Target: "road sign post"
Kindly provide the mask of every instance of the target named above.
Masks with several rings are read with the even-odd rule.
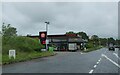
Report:
[[[44,52],[46,48],[47,51],[47,42],[46,44],[47,32],[45,31],[43,32],[39,32],[39,37],[41,44],[45,46]]]
[[[13,56],[14,60],[16,57],[16,51],[14,50],[9,50],[9,58],[10,60]]]

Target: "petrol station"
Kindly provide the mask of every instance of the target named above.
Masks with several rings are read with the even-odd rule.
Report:
[[[81,37],[76,34],[69,34],[55,35],[47,35],[47,32],[39,32],[39,35],[37,36],[30,36],[28,37],[35,38],[39,38],[41,43],[41,44],[45,45],[46,49],[48,49],[48,47],[52,47],[50,46],[54,47],[54,50],[57,51],[72,51],[83,50],[84,49],[87,42],[87,41],[82,39]]]
[[[75,34],[64,34],[62,35],[48,35],[48,38],[47,39],[49,40],[49,44],[47,45],[51,46],[51,45],[55,46],[55,50],[62,51],[70,51],[83,50],[81,49],[86,46],[84,45],[88,42],[84,40],[80,37]]]

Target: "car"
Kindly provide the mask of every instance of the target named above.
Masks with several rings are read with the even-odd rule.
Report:
[[[109,52],[110,50],[115,51],[115,47],[111,42],[108,47],[109,48]]]
[[[120,46],[118,45],[113,46],[116,48],[120,48]]]
[[[115,48],[113,47],[109,47],[109,51],[112,51],[110,50],[115,51]]]

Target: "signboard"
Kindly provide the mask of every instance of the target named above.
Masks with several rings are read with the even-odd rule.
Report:
[[[9,50],[9,58],[10,60],[13,56],[14,60],[16,56],[16,51],[14,50]]]
[[[44,44],[42,45],[46,44],[46,42],[47,32],[39,32],[39,36],[41,44]]]
[[[41,49],[41,51],[46,51],[46,49]]]

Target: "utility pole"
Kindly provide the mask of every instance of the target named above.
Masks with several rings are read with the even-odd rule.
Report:
[[[46,27],[46,31],[48,34],[48,24],[51,24],[49,22],[45,22]],[[47,35],[46,38],[46,51],[48,49],[47,46]]]

